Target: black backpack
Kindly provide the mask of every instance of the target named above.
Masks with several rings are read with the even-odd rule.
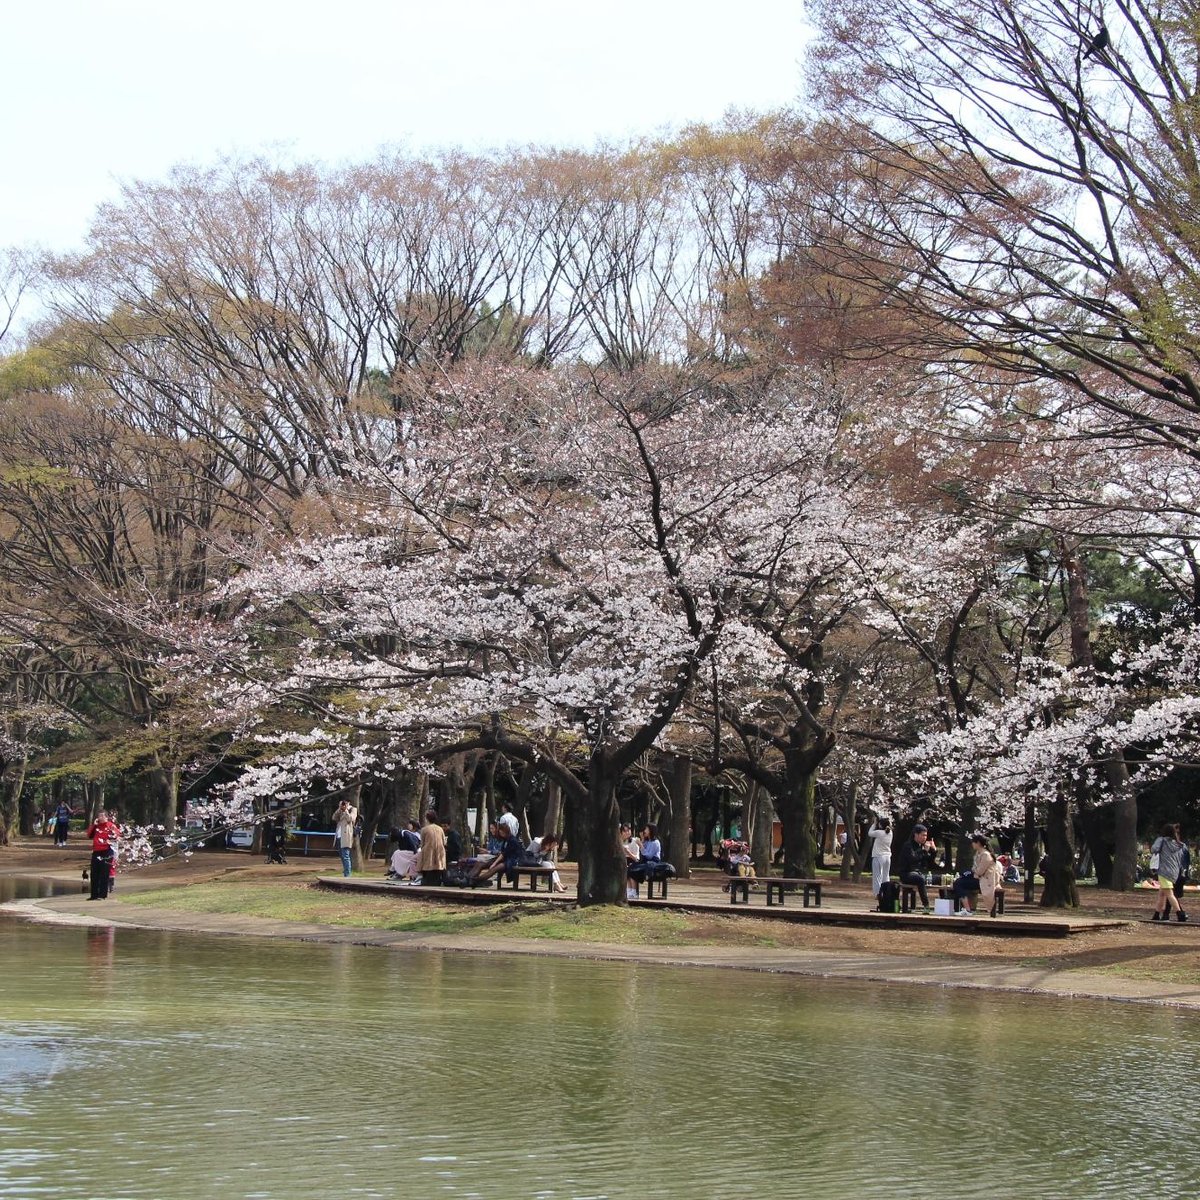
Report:
[[[900,884],[888,879],[881,884],[878,895],[878,911],[886,913],[900,913]]]

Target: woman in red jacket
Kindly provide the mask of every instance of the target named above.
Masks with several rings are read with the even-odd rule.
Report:
[[[111,878],[115,857],[115,844],[119,835],[119,826],[110,819],[107,811],[102,810],[84,833],[92,840],[92,852],[89,867],[90,893],[89,900],[107,899],[111,888]]]

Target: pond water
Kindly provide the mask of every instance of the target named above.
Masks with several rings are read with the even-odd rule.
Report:
[[[1152,1007],[846,984],[711,970],[386,950],[33,925],[0,915],[0,1196],[125,1200],[130,1198],[531,1197],[541,1198],[764,1196],[994,1198],[1007,1192],[1092,1197],[1200,1194],[1200,1166],[1190,1148],[1200,1128],[1189,1099],[1200,1073],[1200,1035],[1194,1015]],[[1180,1097],[1178,1113],[1164,1113],[1163,1095]]]

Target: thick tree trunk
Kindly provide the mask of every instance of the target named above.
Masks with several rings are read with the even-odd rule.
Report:
[[[546,785],[546,797],[545,814],[543,822],[543,836],[550,833],[560,838],[562,831],[563,804],[561,787],[555,780],[549,779]]]
[[[18,801],[18,822],[20,831],[23,836],[30,836],[34,834],[38,816],[35,807],[35,795],[27,788],[22,788]],[[22,773],[24,776],[24,764],[22,764]]]
[[[1111,854],[1111,845],[1104,809],[1093,806],[1082,810],[1079,815],[1083,832],[1091,857],[1098,886],[1108,888],[1112,886],[1113,861]]]
[[[164,766],[156,755],[155,764],[148,773],[151,793],[151,823],[160,823],[169,831],[175,829],[178,817],[179,783],[180,773],[178,768]]]
[[[783,792],[775,796],[775,806],[781,823],[783,839],[784,875],[790,877],[812,878],[816,869],[816,848],[813,829],[816,771],[790,772]]]
[[[11,837],[17,826],[20,801],[24,785],[26,762],[22,759],[7,762],[0,778],[0,845],[8,846],[11,842]]]
[[[690,843],[691,813],[692,763],[685,758],[675,757],[669,783],[670,812],[666,840],[666,857],[675,869],[677,878],[686,878],[690,876],[691,847]]]
[[[468,833],[467,812],[469,795],[478,758],[476,753],[454,755],[446,764],[443,791],[444,802],[439,817],[465,837]]]
[[[1044,907],[1078,907],[1079,902],[1074,869],[1074,853],[1071,834],[1071,806],[1065,791],[1060,790],[1059,797],[1049,807],[1046,829],[1046,851],[1048,859],[1044,876],[1045,884],[1040,904]]]
[[[750,810],[749,829],[748,833],[755,870],[760,874],[770,874],[774,850],[772,837],[774,818],[774,809],[769,792],[756,784],[752,783],[748,797],[748,806]]]
[[[624,904],[626,900],[626,857],[619,839],[620,816],[616,795],[618,781],[594,758],[590,770],[587,802],[583,812],[578,813],[575,829],[577,844],[575,848],[579,874],[578,897],[581,906],[601,904]]]

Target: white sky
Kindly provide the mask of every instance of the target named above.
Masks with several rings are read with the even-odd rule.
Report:
[[[380,0],[200,0],[18,0],[0,23],[8,107],[0,132],[0,244],[67,248],[82,239],[97,203],[115,195],[119,181],[162,177],[172,165],[262,152],[282,160],[317,159],[333,162],[369,158],[382,146],[486,148],[516,144],[590,145],[720,116],[732,107],[762,110],[789,105],[800,91],[800,60],[806,35],[800,0],[613,0],[607,2]]]

